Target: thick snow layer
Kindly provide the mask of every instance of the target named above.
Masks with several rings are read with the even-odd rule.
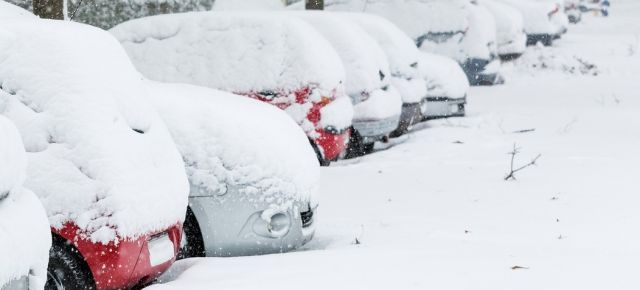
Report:
[[[214,3],[213,10],[277,10],[283,10],[284,8],[283,2],[280,0],[216,0]]]
[[[549,72],[533,76],[504,68],[509,81],[502,87],[472,87],[473,105],[468,107],[468,117],[429,122],[415,127],[412,134],[385,151],[355,160],[343,161],[321,170],[323,202],[317,217],[321,219],[313,241],[296,253],[227,259],[205,258],[180,261],[162,278],[164,284],[149,287],[154,290],[199,289],[319,289],[488,290],[600,290],[605,289],[628,290],[640,289],[640,282],[637,278],[640,234],[636,229],[640,223],[638,185],[640,109],[640,52],[636,35],[640,28],[640,2],[633,0],[615,0],[609,19],[587,16],[555,45],[558,52],[583,54],[607,72],[595,77]],[[522,148],[516,159],[516,166],[528,162],[539,153],[543,154],[536,166],[519,172],[517,181],[507,182],[503,180],[510,163],[509,154],[515,141]],[[513,132],[536,128],[528,133]]]
[[[388,83],[391,75],[388,59],[384,52],[374,39],[369,36],[366,32],[349,19],[336,14],[321,12],[308,11],[304,12],[293,12],[285,13],[283,16],[289,17],[296,16],[301,18],[310,24],[326,38],[331,44],[340,57],[344,65],[347,80],[345,85],[348,96],[358,96],[363,92],[372,92],[381,88]]]
[[[422,53],[420,57],[420,62],[419,67],[421,72],[427,83],[429,97],[447,97],[457,99],[467,96],[470,86],[468,78],[458,63],[451,59],[446,57],[428,53]]]
[[[0,1],[0,21],[6,20],[21,19],[35,18],[35,16],[30,12],[19,7],[1,0]]]
[[[25,179],[27,164],[27,159],[20,135],[14,125],[4,117],[0,116],[0,253],[0,287],[12,280],[29,275],[30,289],[42,289],[46,280],[46,270],[48,262],[51,237],[47,217],[41,203],[34,194],[23,187],[23,183]]]
[[[241,194],[245,195],[248,202],[263,203],[267,202],[279,207],[290,205],[292,200],[313,200],[318,188],[319,166],[314,152],[305,134],[285,112],[271,105],[258,101],[207,88],[188,85],[151,83],[149,87],[149,101],[154,105],[166,123],[183,157],[192,188],[192,195],[214,194],[224,194],[229,187],[237,188]]]
[[[469,21],[470,25],[465,37],[460,44],[467,58],[475,58],[487,60],[495,57],[497,53],[496,29],[496,23],[493,16],[485,7],[475,4],[469,4]],[[450,57],[454,55],[446,55]]]
[[[402,99],[398,90],[393,86],[389,86],[386,90],[380,89],[373,91],[367,101],[359,103],[354,106],[354,120],[378,120],[391,118],[400,115],[402,106]]]
[[[488,9],[494,18],[496,23],[496,36],[499,54],[504,54],[523,53],[526,47],[526,36],[524,32],[524,19],[522,13],[518,10],[506,4],[493,0],[481,0],[480,4]]]
[[[462,61],[466,58],[466,54],[459,42],[463,33],[469,29],[469,2],[462,0],[382,0],[378,1],[356,0],[326,0],[326,10],[334,10],[372,13],[383,17],[394,23],[416,42],[427,35],[429,37],[419,45],[422,50],[446,55]]]
[[[28,174],[25,186],[34,191],[44,204],[52,227],[61,228],[66,223],[75,223],[85,235],[93,241],[108,242],[118,238],[130,238],[164,229],[183,220],[187,201],[188,183],[180,156],[164,124],[154,110],[141,99],[144,93],[142,77],[133,67],[119,43],[108,33],[89,26],[62,21],[31,20],[3,23],[0,28],[0,113],[13,121],[19,129],[29,156]]]
[[[323,128],[332,127],[338,129],[351,127],[354,111],[353,106],[351,100],[347,97],[341,97],[332,102],[325,106],[320,110],[321,115],[320,126]]]
[[[372,14],[358,13],[343,13],[344,16],[354,21],[370,35],[378,43],[385,53],[388,59],[392,76],[391,83],[399,92],[404,103],[419,103],[426,95],[426,84],[420,74],[418,67],[418,61],[420,52],[413,41],[401,30],[391,22],[381,17]]]
[[[554,34],[558,32],[558,28],[550,21],[548,14],[554,10],[555,4],[553,3],[547,3],[525,0],[496,0],[511,6],[519,10],[523,14],[524,22],[524,29],[527,34]]]
[[[317,85],[320,89],[330,91],[340,87],[344,79],[342,64],[335,52],[323,38],[308,25],[298,19],[287,19],[267,13],[235,12],[199,12],[149,17],[130,21],[115,27],[111,31],[122,43],[138,69],[149,78],[159,81],[183,82],[240,93],[283,90],[294,91],[313,84]]]

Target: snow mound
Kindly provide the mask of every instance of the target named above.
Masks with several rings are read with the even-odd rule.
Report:
[[[227,10],[283,10],[284,6],[281,0],[216,0],[214,3],[213,10],[218,10],[222,11]]]
[[[442,56],[426,53],[422,53],[420,57],[420,63],[419,67],[421,72],[427,83],[429,97],[447,97],[456,99],[466,97],[470,87],[468,79],[458,63],[452,59]]]
[[[133,67],[119,43],[106,32],[86,25],[59,21],[36,20],[5,23],[0,28],[0,113],[13,121],[20,130],[29,158],[26,186],[36,193],[46,208],[51,226],[58,229],[69,223],[75,223],[87,239],[105,243],[119,238],[132,238],[164,229],[183,221],[187,202],[188,184],[181,158],[166,127],[152,107],[143,101],[143,78]]]
[[[596,76],[600,74],[600,70],[597,65],[587,60],[580,56],[558,50],[552,47],[546,47],[539,45],[533,47],[529,47],[522,56],[513,63],[516,70],[531,74],[544,73],[552,71],[573,75],[585,75]]]
[[[319,168],[315,153],[309,145],[307,137],[285,112],[262,102],[207,88],[188,85],[154,83],[149,89],[150,102],[154,104],[169,128],[183,157],[192,188],[192,196],[204,193],[224,194],[228,187],[238,188],[241,194],[245,194],[248,202],[273,203],[283,207],[293,200],[312,200],[318,188]]]
[[[418,69],[418,64],[420,52],[413,41],[401,30],[389,21],[383,18],[372,14],[356,13],[344,13],[343,15],[354,21],[369,34],[372,38],[376,40],[387,56],[389,62],[392,78],[391,83],[399,92],[402,97],[404,103],[419,103],[426,95],[426,84]]]
[[[19,134],[13,123],[0,115],[0,168],[0,256],[3,261],[0,265],[0,287],[12,280],[31,274],[29,283],[33,289],[42,289],[46,280],[46,271],[49,255],[49,250],[51,243],[51,238],[49,226],[45,212],[40,202],[33,193],[23,188],[27,163],[27,157]]]
[[[36,18],[32,13],[17,6],[4,1],[0,0],[0,21],[7,20],[23,19]]]

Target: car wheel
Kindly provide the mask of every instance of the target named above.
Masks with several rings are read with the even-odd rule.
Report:
[[[192,208],[188,208],[186,218],[183,227],[183,233],[180,248],[177,259],[184,259],[194,257],[204,257],[205,255],[204,243],[202,237],[201,231],[195,215],[191,209]]]
[[[326,159],[321,152],[318,146],[313,140],[309,140],[311,145],[315,152],[318,160],[320,164],[320,166],[325,167],[330,166],[331,161]]]
[[[358,131],[352,129],[352,133],[349,140],[349,144],[347,148],[347,152],[345,158],[348,159],[360,157],[369,154],[373,152],[374,145],[373,143],[369,144],[365,144],[363,139],[361,135],[360,135]]]
[[[54,238],[54,242],[50,250],[50,254],[49,263],[47,271],[47,279],[45,287],[46,290],[62,290],[66,289],[79,290],[92,290],[96,289],[95,283],[91,274],[84,263],[79,252],[74,248],[69,246],[65,246],[64,243],[56,242]]]

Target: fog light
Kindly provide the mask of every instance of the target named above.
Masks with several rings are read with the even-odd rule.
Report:
[[[285,213],[276,213],[267,219],[259,218],[254,222],[253,229],[255,233],[261,236],[272,238],[280,238],[284,236],[289,232],[291,225],[291,219],[289,215]]]

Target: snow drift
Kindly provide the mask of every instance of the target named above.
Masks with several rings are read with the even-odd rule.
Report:
[[[0,113],[14,121],[21,133],[29,158],[26,186],[36,193],[46,208],[51,226],[58,229],[69,223],[75,223],[85,236],[93,241],[105,243],[119,238],[132,238],[169,227],[183,221],[187,202],[188,184],[182,162],[169,133],[156,112],[141,99],[144,93],[142,77],[133,67],[119,43],[106,32],[89,26],[69,22],[38,20],[3,23],[0,27]]]

